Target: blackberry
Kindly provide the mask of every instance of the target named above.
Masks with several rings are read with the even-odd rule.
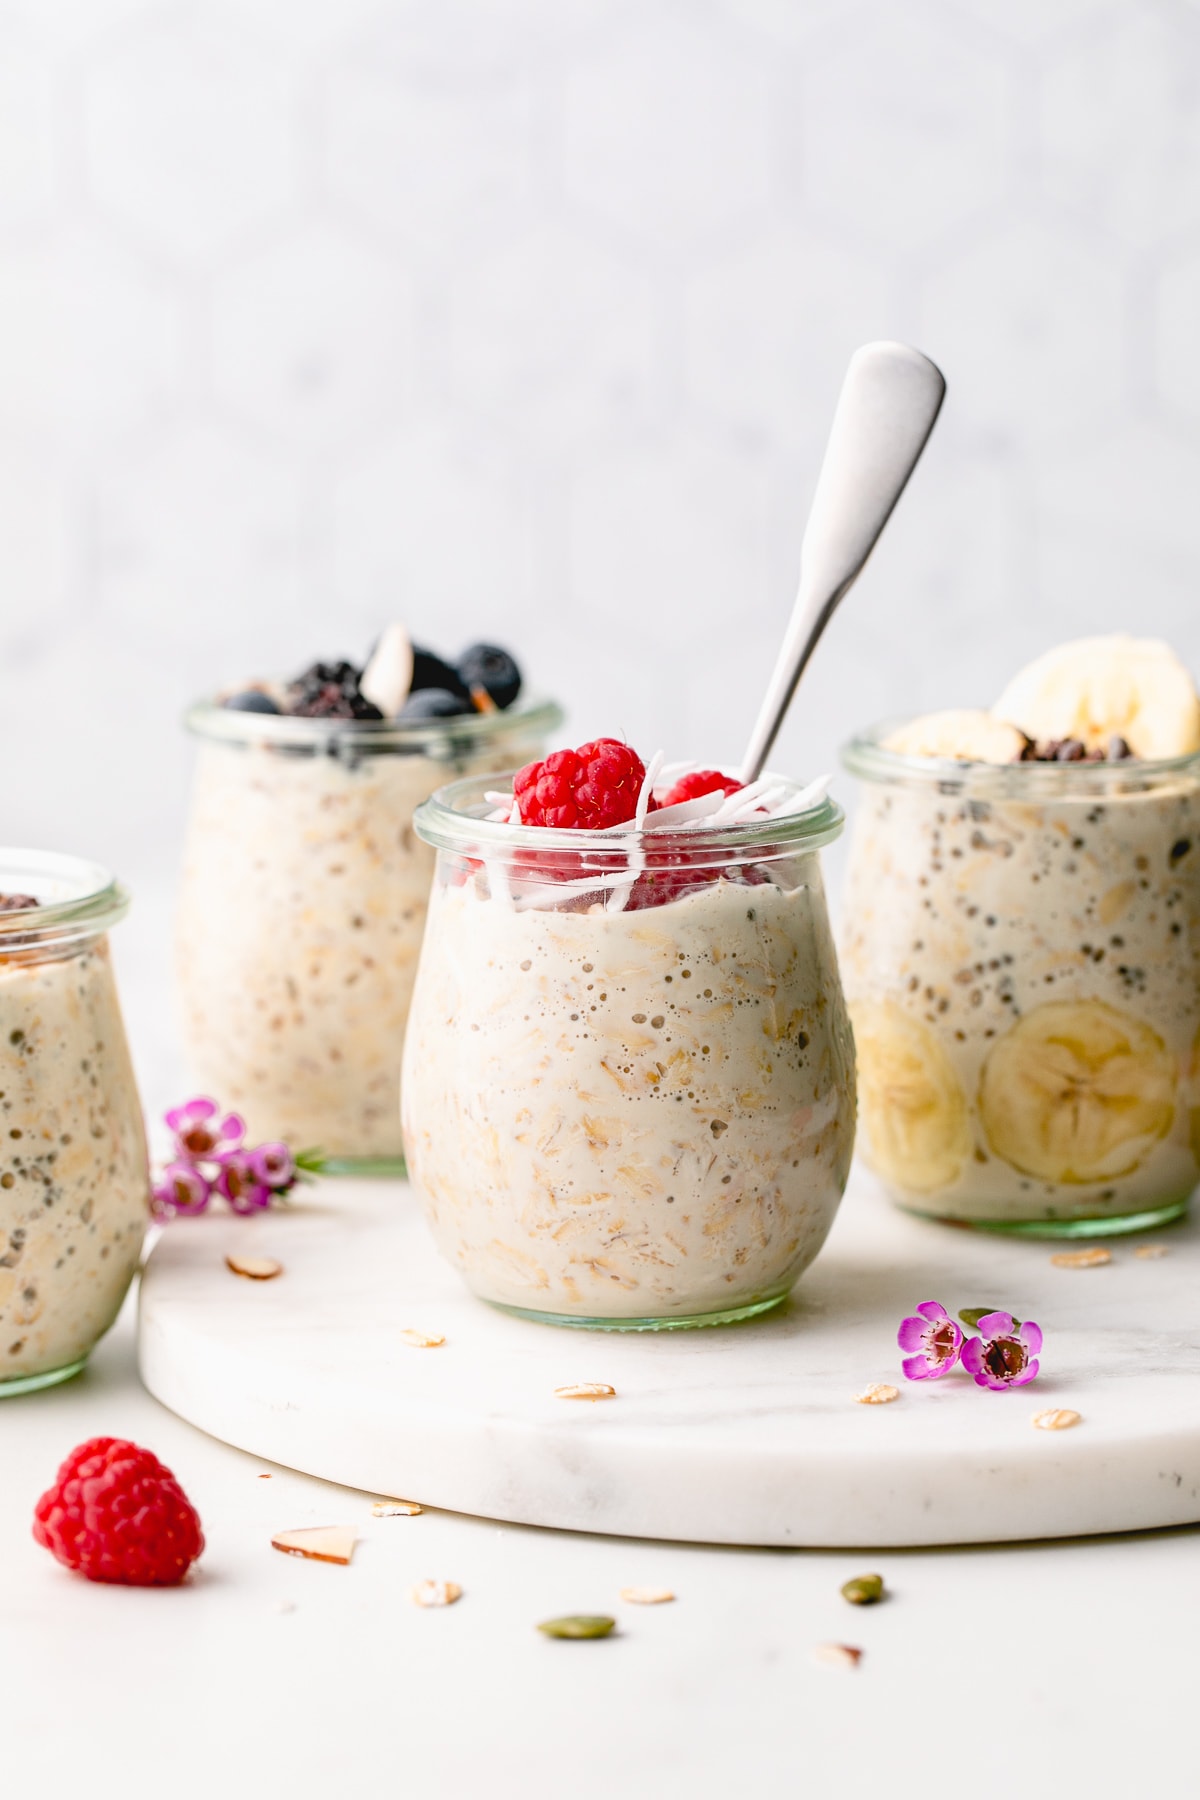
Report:
[[[519,695],[522,684],[521,672],[513,657],[505,650],[496,646],[481,643],[472,646],[463,653],[458,662],[458,674],[468,691],[476,687],[483,687],[497,707],[505,709],[511,706]]]
[[[317,662],[305,670],[290,683],[287,692],[287,711],[294,716],[370,720],[383,718],[381,710],[361,694],[358,683],[360,671],[352,664],[343,661],[334,663]]]
[[[470,699],[443,688],[429,687],[411,693],[398,714],[400,720],[416,721],[467,715],[475,711]]]

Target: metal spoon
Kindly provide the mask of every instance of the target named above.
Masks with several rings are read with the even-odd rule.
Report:
[[[861,347],[851,359],[837,407],[803,539],[798,593],[781,650],[742,764],[741,779],[745,784],[759,777],[805,667],[835,609],[857,579],[921,455],[938,416],[946,383],[935,364],[918,351],[898,343],[880,342]]]

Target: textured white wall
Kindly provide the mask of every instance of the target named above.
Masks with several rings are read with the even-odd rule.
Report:
[[[807,499],[846,356],[869,336],[907,337],[943,364],[950,394],[932,449],[865,579],[830,632],[776,760],[801,772],[827,766],[850,726],[882,711],[989,699],[1008,670],[1054,637],[1131,624],[1172,638],[1200,665],[1200,348],[1200,8],[1174,0],[226,0],[23,0],[0,17],[0,838],[89,851],[116,865],[144,895],[121,940],[152,1085],[171,1035],[147,997],[165,979],[166,917],[189,761],[176,719],[187,697],[228,677],[358,650],[391,615],[448,650],[480,635],[509,641],[571,709],[571,736],[623,729],[642,748],[727,758],[744,740],[789,605]]]

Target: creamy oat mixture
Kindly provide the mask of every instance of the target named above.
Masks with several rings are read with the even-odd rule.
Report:
[[[396,1157],[402,1152],[398,1102],[401,1049],[419,954],[434,856],[412,831],[412,811],[447,778],[447,764],[421,755],[379,754],[352,762],[328,755],[288,754],[266,746],[207,743],[200,746],[177,926],[177,970],[189,1064],[199,1086],[245,1115],[252,1136],[283,1139],[345,1157]],[[499,767],[498,761],[481,756],[475,768]]]
[[[12,947],[0,956],[0,1382],[52,1371],[80,1360],[113,1322],[137,1265],[148,1216],[149,1186],[144,1130],[106,943],[103,939],[59,960],[27,961]]]
[[[1135,764],[1125,792],[1031,801],[971,798],[971,784],[907,780],[865,783],[851,854],[842,939],[842,969],[857,1041],[863,1153],[897,1199],[925,1211],[977,1221],[1054,1220],[1116,1216],[1183,1200],[1198,1181],[1197,1038],[1200,1026],[1200,781],[1186,774],[1139,790]]]
[[[484,876],[436,887],[404,1061],[404,1118],[409,1167],[441,1248],[478,1294],[502,1304],[576,1318],[672,1319],[738,1308],[786,1291],[817,1254],[831,1225],[846,1179],[854,1135],[854,1065],[816,854],[778,863],[773,875],[788,886],[719,881],[642,911],[519,909],[489,897]]]

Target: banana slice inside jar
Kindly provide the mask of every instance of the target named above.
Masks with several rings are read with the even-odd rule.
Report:
[[[1101,1000],[1051,1001],[1025,1014],[991,1050],[981,1076],[978,1108],[992,1150],[1019,1172],[1047,1181],[1078,1186],[1131,1174],[1171,1129],[1176,1109],[1177,1073],[1175,1058],[1155,1031],[1142,1021]]]
[[[883,1179],[915,1194],[932,1194],[956,1181],[973,1149],[967,1101],[951,1062],[935,1034],[892,1002],[854,1004],[850,1009],[857,1055],[860,1120],[867,1138],[866,1161]]]

